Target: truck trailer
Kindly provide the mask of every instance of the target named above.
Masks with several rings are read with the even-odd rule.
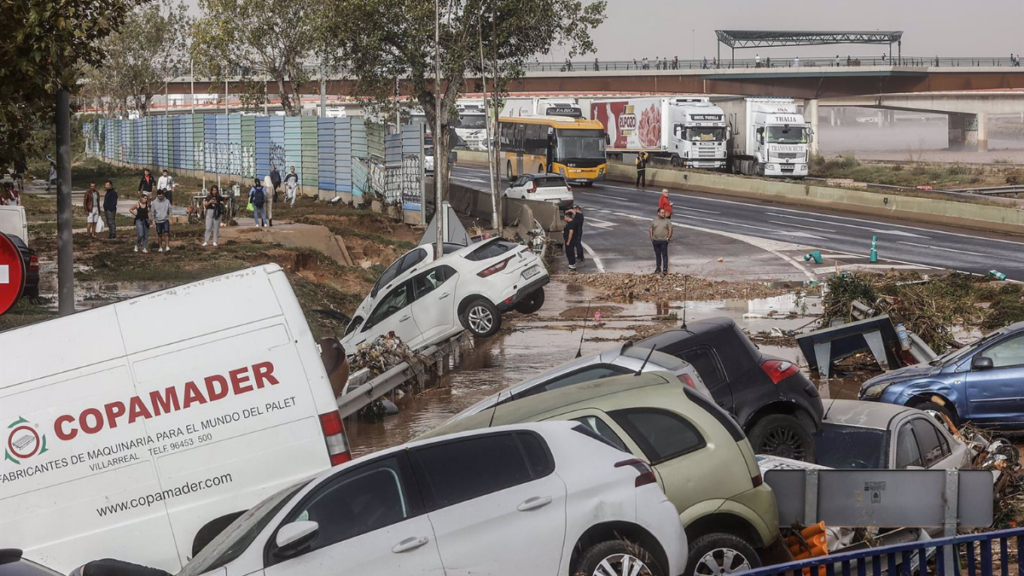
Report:
[[[621,160],[624,153],[648,152],[654,159],[670,163],[674,166],[715,169],[725,169],[727,164],[726,142],[730,134],[724,111],[710,102],[707,96],[678,95],[674,96],[594,100],[591,105],[591,117],[603,124],[608,135],[608,154],[611,159]]]
[[[772,177],[803,178],[808,175],[809,150],[813,135],[810,126],[799,112],[794,99],[758,97],[716,100],[716,104],[725,112],[727,121],[731,129],[731,136],[728,141],[729,167],[735,173]]]

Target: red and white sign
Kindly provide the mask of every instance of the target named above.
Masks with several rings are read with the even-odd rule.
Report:
[[[17,246],[4,234],[0,234],[0,315],[8,310],[19,300],[25,285],[26,275],[22,258]]]

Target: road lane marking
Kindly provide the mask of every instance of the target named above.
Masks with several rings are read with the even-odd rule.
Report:
[[[906,232],[888,229],[882,229],[850,224],[834,222],[829,222],[830,224],[867,230],[879,234],[889,234],[919,238],[930,239],[930,237]],[[820,220],[783,214],[767,213],[770,215],[780,217],[821,223]]]
[[[899,241],[898,243],[908,245],[925,248],[943,251],[979,256],[989,256],[985,254],[975,252],[960,250],[942,247],[927,245],[903,241]]]
[[[594,251],[587,243],[581,242],[581,244],[587,254],[589,254],[591,258],[594,262],[597,268],[600,273],[605,273],[605,268],[601,260]]]
[[[615,226],[617,224],[599,219],[592,216],[586,219],[586,225],[604,229],[609,229]]]
[[[788,222],[769,220],[769,222],[800,228],[833,233],[836,231],[834,230],[796,224]]]
[[[779,232],[780,234],[787,235],[793,237],[810,238],[820,240],[826,240],[823,237],[804,232]]]

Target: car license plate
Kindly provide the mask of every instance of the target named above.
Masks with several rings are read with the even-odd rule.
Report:
[[[527,269],[522,273],[522,277],[527,280],[531,278],[540,274],[540,268],[535,265]]]

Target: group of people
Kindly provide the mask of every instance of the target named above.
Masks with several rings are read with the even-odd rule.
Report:
[[[269,173],[262,180],[257,176],[254,180],[254,184],[250,189],[248,199],[253,208],[253,217],[257,227],[273,226],[273,205],[278,199],[280,189],[283,183],[285,190],[285,199],[293,208],[296,200],[299,183],[299,179],[294,166],[291,166],[289,171],[283,180],[275,165],[272,165]]]
[[[1011,67],[1021,67],[1021,56],[1019,53],[1015,56],[1012,52],[1010,55],[1010,63]]]

